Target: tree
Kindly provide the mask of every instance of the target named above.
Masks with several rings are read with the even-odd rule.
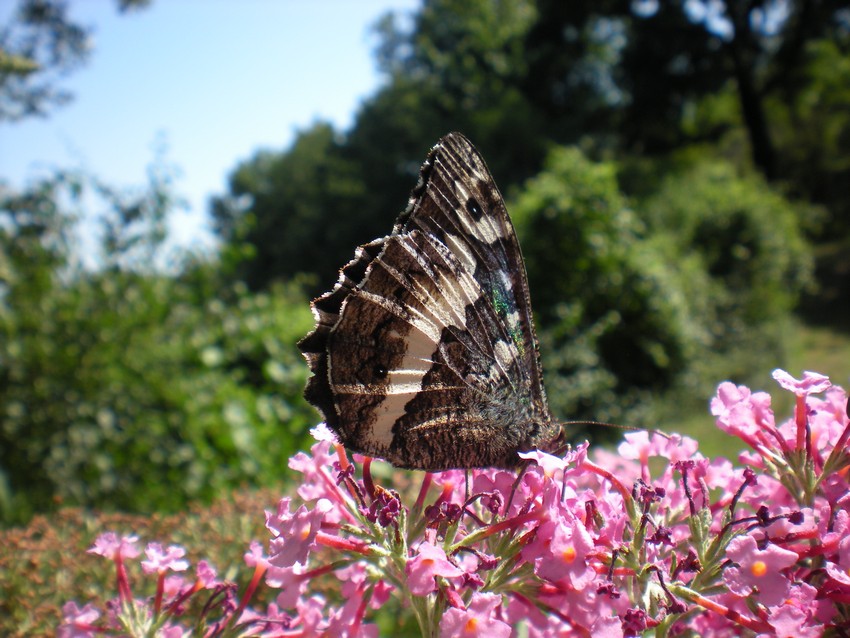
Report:
[[[396,216],[403,210],[427,150],[449,130],[461,130],[480,143],[498,180],[505,185],[530,176],[538,169],[549,143],[515,86],[523,72],[521,42],[530,19],[528,0],[501,3],[443,0],[426,4],[418,15],[413,32],[405,32],[389,17],[378,26],[383,42],[378,54],[380,67],[391,81],[359,109],[355,126],[345,136],[321,123],[299,134],[291,149],[281,153],[262,153],[236,168],[231,176],[228,196],[216,198],[212,207],[219,234],[244,257],[241,245],[251,249],[235,274],[257,290],[277,278],[307,271],[319,274],[313,292],[325,291],[336,278],[337,269],[353,256],[353,247],[389,232]],[[455,55],[445,54],[451,42],[458,48]]]
[[[771,123],[766,101],[775,96],[792,100],[808,64],[807,46],[816,41],[846,42],[850,26],[845,3],[838,0],[813,0],[722,2],[709,1],[632,2],[621,0],[564,3],[556,0],[539,0],[535,25],[529,31],[526,44],[530,65],[526,89],[536,105],[554,119],[572,118],[575,107],[586,113],[586,130],[600,133],[615,124],[621,148],[634,152],[664,153],[684,144],[707,139],[716,141],[721,133],[738,123],[732,120],[694,131],[683,125],[702,101],[723,90],[736,94],[740,120],[747,132],[753,162],[769,180],[781,177],[776,142],[776,123]],[[601,106],[601,118],[586,106]]]
[[[273,281],[306,272],[315,273],[321,281],[318,288],[326,288],[336,279],[337,271],[353,254],[354,247],[389,229],[390,223],[376,223],[376,210],[366,204],[364,177],[371,167],[351,163],[342,150],[331,125],[320,123],[299,134],[289,152],[282,154],[261,152],[237,168],[230,177],[230,194],[214,199],[212,208],[217,230],[229,243],[250,246],[251,256],[236,263],[236,276],[255,290],[265,288]]]
[[[485,151],[491,170],[501,184],[514,184],[537,173],[552,139],[559,141],[549,128],[550,123],[524,93],[524,80],[529,72],[525,43],[536,16],[535,3],[530,0],[510,0],[502,2],[487,0],[427,0],[415,15],[410,29],[406,30],[389,15],[377,26],[382,43],[378,50],[378,66],[389,78],[390,84],[363,108],[350,135],[352,147],[361,147],[360,138],[373,142],[379,139],[378,128],[388,128],[392,134],[385,136],[390,143],[399,136],[409,143],[403,148],[406,153],[426,147],[451,130],[460,130]],[[400,93],[406,97],[402,102],[394,98]]]
[[[618,423],[647,424],[647,408],[690,375],[692,393],[700,383],[714,384],[719,373],[741,379],[755,371],[758,359],[751,354],[770,352],[778,362],[784,357],[783,341],[777,336],[811,274],[810,254],[799,228],[797,210],[756,176],[739,176],[728,162],[702,159],[668,176],[654,197],[629,205],[618,184],[618,165],[612,162],[592,163],[575,148],[561,147],[553,150],[540,174],[528,182],[511,207],[524,252],[541,343],[548,390],[553,410],[562,417],[608,419]],[[721,358],[728,366],[718,373],[716,363]],[[711,388],[699,387],[699,392],[709,395]]]
[[[302,445],[302,437],[316,416],[301,396],[308,372],[294,343],[313,325],[307,301],[296,285],[275,286],[266,293],[252,296],[243,285],[222,284],[217,262],[185,257],[178,273],[159,273],[152,265],[165,237],[159,232],[175,202],[165,170],[155,169],[149,186],[130,195],[83,175],[61,173],[40,181],[23,192],[0,191],[0,521],[15,522],[60,503],[146,511],[179,509],[191,499],[208,499],[237,484],[275,482],[286,459]],[[81,268],[72,206],[88,209],[93,204],[104,204],[108,231],[103,237],[106,257],[98,270]]]
[[[65,0],[21,0],[11,22],[0,29],[0,121],[7,120],[12,121],[35,115],[45,116],[51,109],[66,103],[72,98],[70,92],[60,87],[62,78],[84,64],[91,50],[90,29],[72,20]],[[123,13],[149,6],[151,0],[116,0],[117,8]]]

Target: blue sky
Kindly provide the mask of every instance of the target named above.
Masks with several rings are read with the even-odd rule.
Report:
[[[172,225],[174,240],[185,246],[209,246],[211,236],[206,212],[209,195],[225,192],[227,172],[260,148],[286,149],[296,131],[324,118],[343,130],[350,126],[358,105],[381,85],[372,53],[378,41],[370,28],[388,9],[408,13],[418,7],[418,0],[155,0],[147,10],[119,16],[112,0],[88,0],[70,3],[72,17],[94,28],[93,49],[88,65],[71,75],[63,85],[75,94],[74,102],[53,112],[48,118],[0,124],[0,178],[16,188],[56,167],[86,169],[113,186],[144,185],[146,168],[155,157],[155,148],[164,140],[167,160],[179,168],[178,193],[188,200],[189,210],[176,215]],[[0,19],[6,19],[11,0],[3,0]]]

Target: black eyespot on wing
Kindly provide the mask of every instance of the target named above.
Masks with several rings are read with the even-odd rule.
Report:
[[[466,201],[466,210],[470,215],[476,222],[480,221],[483,215],[483,210],[475,198],[471,197]]]

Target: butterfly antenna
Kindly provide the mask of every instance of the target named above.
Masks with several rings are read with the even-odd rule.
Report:
[[[599,426],[635,432],[646,432],[659,435],[666,439],[671,439],[670,435],[655,428],[648,428],[618,424],[589,420],[572,420],[557,423],[561,428],[561,433],[559,437],[560,445],[558,445],[553,453],[557,454],[564,453],[569,446],[566,440],[566,427],[575,425],[594,426]]]

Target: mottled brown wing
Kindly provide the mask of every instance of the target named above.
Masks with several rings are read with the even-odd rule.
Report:
[[[448,468],[515,465],[518,451],[549,446],[559,433],[549,414],[543,388],[524,266],[516,237],[502,199],[480,155],[463,135],[453,133],[443,138],[430,152],[407,208],[399,218],[391,235],[358,248],[354,259],[342,269],[337,287],[312,303],[318,327],[299,344],[314,373],[305,394],[348,448],[365,454],[382,457],[399,466],[433,470]]]
[[[458,256],[491,303],[490,307],[498,317],[495,334],[516,344],[520,353],[520,375],[532,399],[546,406],[546,401],[525,267],[518,241],[501,194],[481,155],[468,139],[460,133],[450,133],[441,139],[431,151],[422,170],[421,182],[411,195],[410,205],[397,221],[393,233],[398,234],[417,229],[447,245]]]

